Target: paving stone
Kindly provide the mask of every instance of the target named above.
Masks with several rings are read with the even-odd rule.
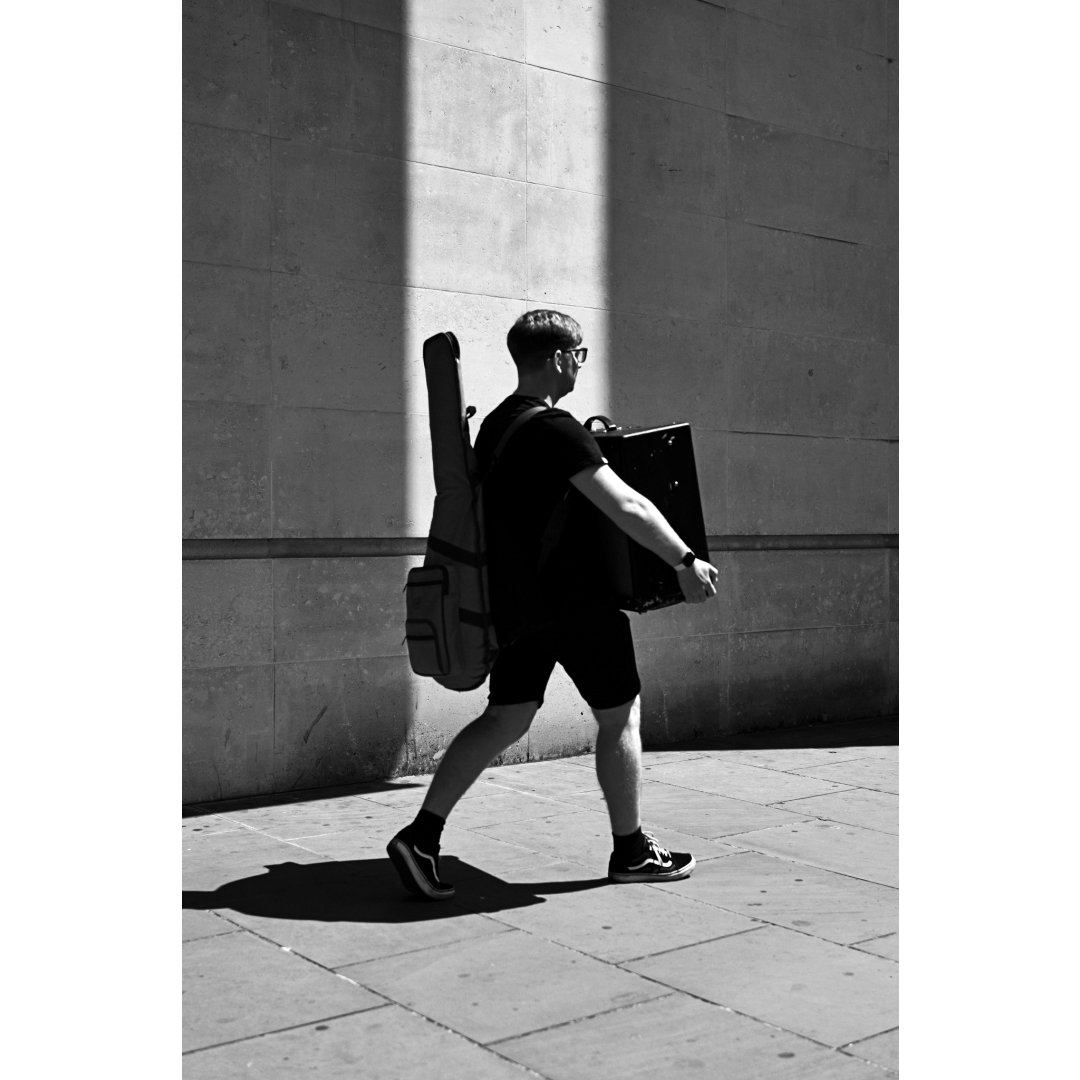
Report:
[[[375,900],[342,897],[342,907],[357,913],[347,921],[331,922],[309,919],[298,920],[272,919],[242,914],[231,916],[246,928],[324,967],[339,969],[351,964],[420,951],[457,942],[471,942],[485,937],[510,932],[508,926],[448,903],[428,904],[406,893],[396,878],[387,884],[398,890],[392,895],[388,888]],[[394,872],[387,862],[387,874]]]
[[[661,783],[645,782],[642,793],[641,810],[644,826],[649,830],[670,829],[692,836],[715,838],[805,820],[786,811],[724,796]],[[599,810],[605,807],[601,795],[566,795],[563,800]]]
[[[809,817],[815,817],[895,834],[899,832],[899,817],[898,796],[880,791],[857,788],[835,793],[795,799],[781,803],[782,807]]]
[[[626,970],[639,972],[668,985],[836,1047],[896,1025],[896,965],[842,946],[776,927],[766,927],[626,964]]]
[[[213,814],[204,814],[184,819],[182,823],[182,833],[185,843],[189,840],[194,840],[201,836],[215,835],[227,832],[242,832],[242,826],[236,822],[222,816]]]
[[[267,867],[294,864],[306,864],[324,861],[320,857],[293,844],[266,836],[248,828],[238,832],[222,833],[185,841],[183,859],[183,886],[185,890],[214,890],[240,878],[263,872]],[[213,903],[205,903],[205,907],[213,907]],[[193,907],[195,899],[207,899],[191,897]]]
[[[554,858],[571,860],[605,873],[612,846],[610,820],[604,811],[559,815],[555,817],[493,826],[480,830],[482,834]],[[646,826],[662,844],[672,850],[691,851],[699,862],[731,854],[738,849],[730,845],[711,841],[662,826],[656,827],[656,819],[647,817]]]
[[[698,752],[681,750],[650,750],[644,749],[642,753],[642,762],[644,767],[678,761],[686,761],[711,756],[705,751]]]
[[[612,964],[750,929],[756,925],[750,919],[675,895],[677,886],[683,882],[672,883],[666,893],[647,885],[614,885],[603,876],[588,883],[557,880],[562,871],[559,865],[540,863],[531,873],[554,879],[535,888],[547,898],[545,903],[496,911],[493,916],[500,922]],[[480,889],[480,900],[499,897],[498,886],[490,890]],[[580,878],[580,869],[571,868]]]
[[[338,861],[375,860],[386,858],[386,846],[392,836],[412,820],[412,814],[392,810],[393,817],[381,819],[376,826],[363,828],[351,827],[339,832],[326,831],[296,838],[292,841],[298,848]]]
[[[858,1058],[895,1070],[899,1070],[899,1028],[856,1042],[844,1047],[845,1051]]]
[[[666,992],[659,985],[554,944],[514,930],[480,939],[347,967],[342,974],[479,1042],[491,1042],[656,997]]]
[[[183,1044],[185,1051],[217,1044],[368,1008],[384,1003],[378,996],[277,947],[248,934],[242,933],[187,942],[184,947]]]
[[[643,770],[643,778],[685,788],[713,793],[753,803],[766,804],[839,790],[839,785],[819,786],[826,781],[816,781],[817,786],[809,788],[805,777],[725,760],[703,758],[684,762],[672,762],[648,767]]]
[[[503,792],[480,798],[460,801],[453,810],[453,824],[460,829],[470,829],[550,817],[560,814],[574,814],[580,812],[579,807],[552,799],[541,798],[524,792]]]
[[[803,822],[738,834],[729,838],[732,843],[758,851],[794,860],[855,877],[895,887],[898,883],[898,838],[894,835],[872,830],[820,821]]]
[[[577,765],[567,765],[560,761],[545,761],[505,766],[489,769],[482,773],[479,781],[496,786],[521,791],[558,797],[565,794],[598,790],[595,772],[585,773]]]
[[[883,748],[874,746],[862,747],[853,746],[844,748],[826,747],[797,747],[777,749],[766,748],[756,749],[735,748],[703,753],[702,757],[710,758],[714,757],[741,764],[753,765],[785,772],[841,762],[867,756],[879,756]]]
[[[210,894],[186,895],[187,905],[221,911],[231,921],[324,966],[332,967],[506,931],[506,927],[449,902],[436,904],[421,902],[405,891],[385,852],[385,837],[370,857],[277,866],[266,872],[237,877]],[[532,895],[518,895],[506,901],[519,904],[542,902]]]
[[[292,802],[283,806],[257,809],[236,812],[233,819],[249,828],[277,839],[289,840],[317,836],[324,833],[338,833],[350,830],[388,832],[390,836],[410,820],[397,809],[377,804],[366,798],[347,798],[307,802]]]
[[[419,809],[427,795],[432,776],[403,777],[385,786],[384,790],[371,792],[362,796],[365,800],[382,805],[412,812]],[[463,799],[467,799],[506,793],[504,788],[493,786],[481,778],[464,794]]]
[[[855,947],[862,951],[896,961],[899,960],[899,932],[866,941],[861,941],[855,944]]]
[[[535,845],[489,836],[484,831],[459,829],[449,824],[443,834],[442,845],[444,878],[452,872],[459,876],[481,874],[513,882],[534,880],[535,869],[539,864],[573,866],[578,876],[592,868],[588,860],[575,860],[570,853],[560,852],[555,844],[550,845],[551,849],[539,854]],[[522,831],[522,839],[527,839],[533,825],[530,821]]]
[[[237,926],[207,911],[185,909],[182,914],[182,938],[184,942],[238,932]]]
[[[573,1024],[496,1044],[498,1052],[554,1080],[654,1080],[658,1077],[721,1077],[725,1080],[885,1080],[879,1071],[799,1037],[711,1004],[681,995],[671,995],[642,1004],[609,1012]]]
[[[797,770],[801,775],[810,776],[843,784],[862,787],[897,794],[899,788],[897,754],[862,758],[827,766],[817,766]]]
[[[893,930],[897,924],[897,894],[894,889],[778,858],[747,851],[699,865],[687,881],[656,885],[654,888],[799,931],[841,944],[849,944]]]
[[[522,1080],[521,1068],[457,1035],[392,1004],[360,1013],[352,1014],[189,1055],[184,1058],[184,1080],[219,1080],[246,1075],[264,1080],[295,1080],[303,1076],[327,1080],[354,1080],[358,1077],[374,1077],[373,1063],[377,1063],[377,1080],[411,1080],[432,1074],[433,1063],[437,1063],[438,1075],[449,1078],[467,1077],[471,1080]]]

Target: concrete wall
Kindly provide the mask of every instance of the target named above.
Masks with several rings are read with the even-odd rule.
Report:
[[[185,17],[184,537],[206,558],[185,562],[185,799],[194,800],[294,789],[427,769],[453,733],[484,707],[485,691],[456,696],[410,674],[402,642],[402,582],[418,556],[239,558],[239,541],[346,538],[423,538],[433,497],[419,344],[434,331],[453,328],[463,343],[466,396],[484,414],[514,387],[504,331],[525,308],[556,305],[583,322],[591,359],[569,406],[580,418],[602,411],[627,423],[692,421],[709,534],[722,538],[896,532],[896,3],[883,0],[746,1],[720,5],[694,0],[440,0],[187,1]],[[883,712],[896,708],[895,551],[715,551],[723,575],[719,603],[635,617],[648,740]],[[593,724],[560,671],[532,731],[507,759],[552,756],[590,747]]]

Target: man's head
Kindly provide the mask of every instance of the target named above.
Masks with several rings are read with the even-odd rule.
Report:
[[[516,320],[507,335],[507,346],[519,372],[519,386],[530,385],[537,391],[541,386],[556,399],[570,392],[574,387],[579,369],[585,358],[586,350],[579,348],[582,338],[581,325],[572,317],[556,311],[540,309],[527,312]]]
[[[580,324],[572,317],[553,310],[532,310],[517,319],[507,335],[507,346],[520,373],[525,374],[541,370],[557,351],[565,352],[580,345],[582,333]]]

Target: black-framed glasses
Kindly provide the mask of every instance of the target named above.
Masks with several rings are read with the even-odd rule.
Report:
[[[588,347],[579,347],[575,348],[562,350],[565,354],[572,355],[575,359],[578,365],[584,364],[587,358],[588,351]]]

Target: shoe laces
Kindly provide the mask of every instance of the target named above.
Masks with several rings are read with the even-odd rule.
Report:
[[[653,835],[643,830],[642,834],[650,853],[658,858],[662,861],[670,859],[671,855],[670,851],[662,846]]]

